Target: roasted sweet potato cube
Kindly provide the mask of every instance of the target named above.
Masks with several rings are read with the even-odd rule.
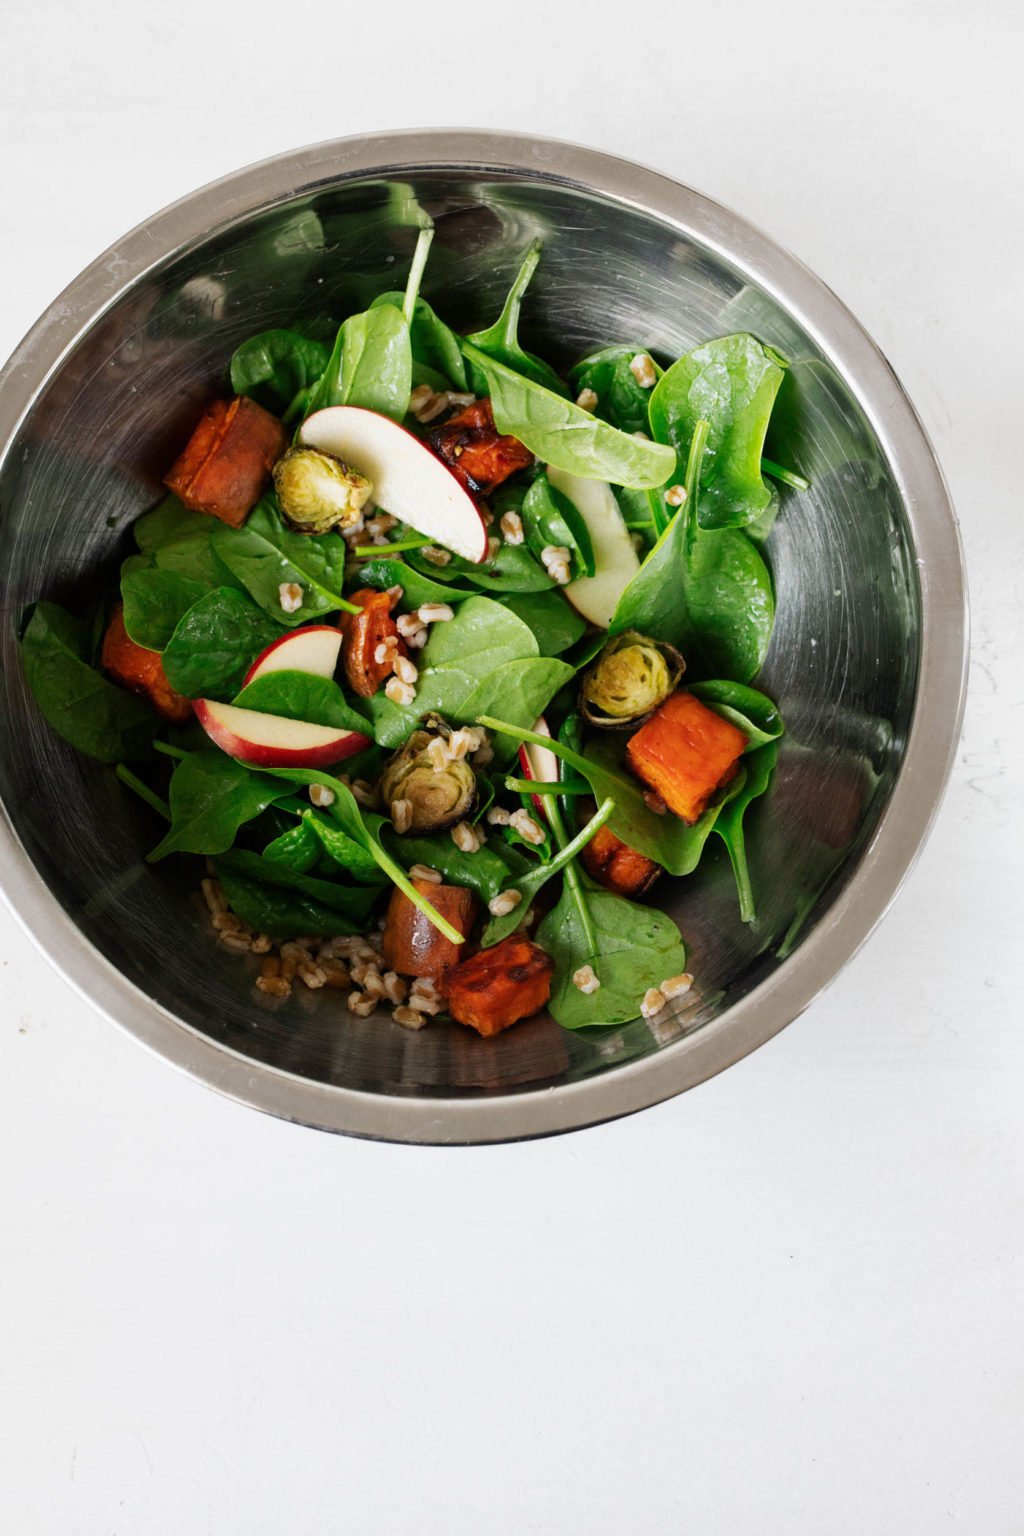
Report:
[[[240,527],[260,496],[273,465],[286,449],[287,435],[280,421],[252,400],[240,396],[229,402],[216,400],[203,415],[185,449],[165,477],[165,483],[190,510],[215,516],[232,527]]]
[[[438,980],[459,962],[461,948],[439,931],[428,917],[399,889],[395,887],[388,907],[382,941],[382,960],[385,968],[407,976],[423,976]],[[474,921],[476,904],[472,893],[465,888],[414,879],[414,888],[463,935],[468,935]]]
[[[467,491],[484,498],[511,475],[530,466],[534,460],[533,453],[515,437],[499,434],[496,429],[489,399],[479,399],[441,425],[428,432],[428,440],[435,453],[446,463]]]
[[[369,589],[361,589],[349,595],[349,600],[362,609],[359,614],[342,613],[338,621],[343,637],[343,665],[347,681],[353,692],[362,697],[372,697],[393,672],[395,659],[408,655],[407,645],[399,636],[396,624],[390,614],[395,601],[388,593]],[[378,648],[382,644],[387,647],[384,660],[377,660]]]
[[[696,822],[715,794],[735,775],[739,758],[747,747],[746,735],[687,691],[679,691],[669,697],[630,739],[627,746],[627,760],[634,773],[663,799],[670,810],[688,823]]]
[[[191,718],[192,703],[173,689],[166,678],[160,653],[140,647],[128,636],[124,623],[122,606],[118,605],[106,630],[101,651],[101,663],[112,678],[129,690],[146,698],[162,717],[175,724],[184,724]]]
[[[648,890],[661,872],[661,866],[630,847],[607,828],[603,825],[582,852],[582,860],[587,871],[595,880],[609,890],[627,897],[637,897]]]
[[[446,979],[446,992],[449,1012],[456,1021],[475,1029],[483,1036],[492,1036],[539,1011],[550,999],[553,962],[546,952],[533,942],[514,934],[493,947],[482,950],[450,971]]]

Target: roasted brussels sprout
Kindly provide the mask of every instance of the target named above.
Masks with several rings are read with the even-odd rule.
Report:
[[[386,764],[380,783],[381,798],[398,831],[421,834],[444,830],[471,816],[477,801],[477,785],[473,769],[464,758],[452,759],[446,751],[451,732],[442,721],[430,716],[424,728],[413,731],[403,747]]]
[[[358,525],[373,488],[371,482],[336,457],[307,447],[292,447],[278,460],[273,470],[274,484],[284,517],[296,531],[312,534],[323,533],[335,528],[343,532]]]
[[[642,721],[672,693],[681,678],[685,664],[679,652],[672,646],[646,637],[634,631],[625,631],[608,642],[593,665],[584,675],[582,686],[582,710],[587,720],[594,725],[613,728],[632,726]]]

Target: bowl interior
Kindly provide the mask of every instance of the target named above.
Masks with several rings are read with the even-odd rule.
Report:
[[[840,891],[878,820],[900,767],[915,695],[919,648],[918,587],[907,521],[884,456],[844,381],[785,309],[719,256],[650,214],[574,186],[522,174],[426,171],[404,180],[351,179],[248,216],[154,267],[102,315],[50,379],[6,458],[0,481],[0,568],[2,575],[0,796],[30,858],[77,927],[124,976],[184,1024],[252,1059],[322,1083],[381,1094],[429,1097],[510,1094],[605,1074],[707,1025],[796,950]],[[26,693],[15,643],[22,609],[41,595],[82,607],[129,549],[128,525],[160,495],[160,479],[208,397],[222,388],[234,345],[256,331],[298,320],[334,321],[405,280],[420,205],[434,217],[437,232],[423,292],[455,326],[467,329],[494,317],[525,245],[539,235],[545,250],[523,317],[527,344],[561,364],[608,340],[637,341],[668,358],[711,336],[748,328],[792,360],[773,423],[769,454],[811,478],[808,494],[787,493],[766,547],[777,589],[778,620],[762,684],[780,703],[787,726],[774,787],[749,813],[748,840],[759,915],[754,926],[741,925],[724,848],[713,844],[694,879],[661,884],[656,896],[679,922],[699,985],[672,1013],[610,1031],[570,1036],[544,1017],[488,1042],[454,1026],[411,1034],[382,1017],[358,1021],[345,1012],[344,995],[300,991],[285,1005],[258,1000],[247,965],[217,947],[194,895],[201,868],[147,867],[142,856],[161,834],[152,814],[119,788],[109,771],[79,757],[48,730]]]

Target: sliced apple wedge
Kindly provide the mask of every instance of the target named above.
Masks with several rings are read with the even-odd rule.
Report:
[[[590,622],[604,629],[609,627],[619,599],[629,582],[639,569],[640,563],[611,487],[603,481],[588,479],[548,466],[547,472],[550,483],[575,504],[590,533],[595,561],[595,575],[573,581],[563,589],[570,602]]]
[[[333,679],[337,667],[341,644],[341,632],[336,626],[316,625],[294,630],[272,642],[256,659],[244,678],[244,686],[269,673],[286,670],[302,672]]]
[[[397,423],[364,408],[334,405],[314,413],[304,422],[299,435],[301,443],[338,457],[372,481],[374,502],[400,521],[469,561],[480,563],[487,558],[488,536],[479,508],[457,479],[426,445]]]
[[[198,699],[194,705],[195,716],[213,742],[229,755],[257,767],[326,767],[362,751],[371,744],[369,737],[360,733],[269,714],[207,699]]]
[[[531,743],[521,743],[518,753],[520,764],[524,778],[541,782],[553,782],[559,779],[559,760],[555,753],[548,748]],[[546,801],[550,798],[546,795],[532,795],[531,798],[538,811],[547,819]],[[535,734],[550,736],[550,731],[543,716],[534,723],[532,729]]]

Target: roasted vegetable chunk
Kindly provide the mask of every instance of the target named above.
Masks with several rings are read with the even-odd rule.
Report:
[[[648,890],[661,872],[661,867],[652,860],[632,849],[603,825],[586,846],[581,855],[584,866],[592,878],[609,890],[626,897],[637,897]]]
[[[534,460],[533,454],[517,438],[499,434],[496,429],[489,400],[479,399],[427,435],[434,451],[452,471],[465,489],[477,496],[486,497],[511,475],[530,466]]]
[[[390,614],[395,601],[388,593],[366,588],[350,594],[350,601],[361,608],[360,614],[342,614],[338,623],[343,636],[343,666],[349,686],[360,697],[372,697],[394,670],[395,660],[409,653]]]
[[[288,437],[280,421],[249,398],[240,396],[229,402],[216,400],[203,415],[186,447],[164,479],[166,484],[190,510],[211,515],[234,527],[241,526],[258,499],[277,459],[283,454]]]
[[[743,733],[688,692],[680,691],[669,697],[627,743],[627,760],[634,773],[662,798],[668,808],[686,822],[696,822],[716,792],[734,776],[739,759],[748,744]]]
[[[146,698],[163,718],[176,724],[184,724],[192,715],[192,703],[173,689],[166,678],[160,654],[137,645],[128,635],[124,623],[122,606],[118,605],[105,633],[101,653],[102,665],[112,678],[131,691]]]
[[[407,976],[424,976],[437,980],[459,963],[460,947],[440,932],[423,912],[399,889],[395,888],[388,907],[382,941],[382,958],[385,968]],[[414,879],[415,889],[462,934],[469,934],[474,919],[476,904],[472,893],[464,888]]]
[[[483,1036],[492,1036],[537,1012],[546,1005],[550,997],[553,962],[545,951],[529,940],[514,935],[458,965],[448,974],[446,986],[449,1013],[456,1021],[474,1028]]]

